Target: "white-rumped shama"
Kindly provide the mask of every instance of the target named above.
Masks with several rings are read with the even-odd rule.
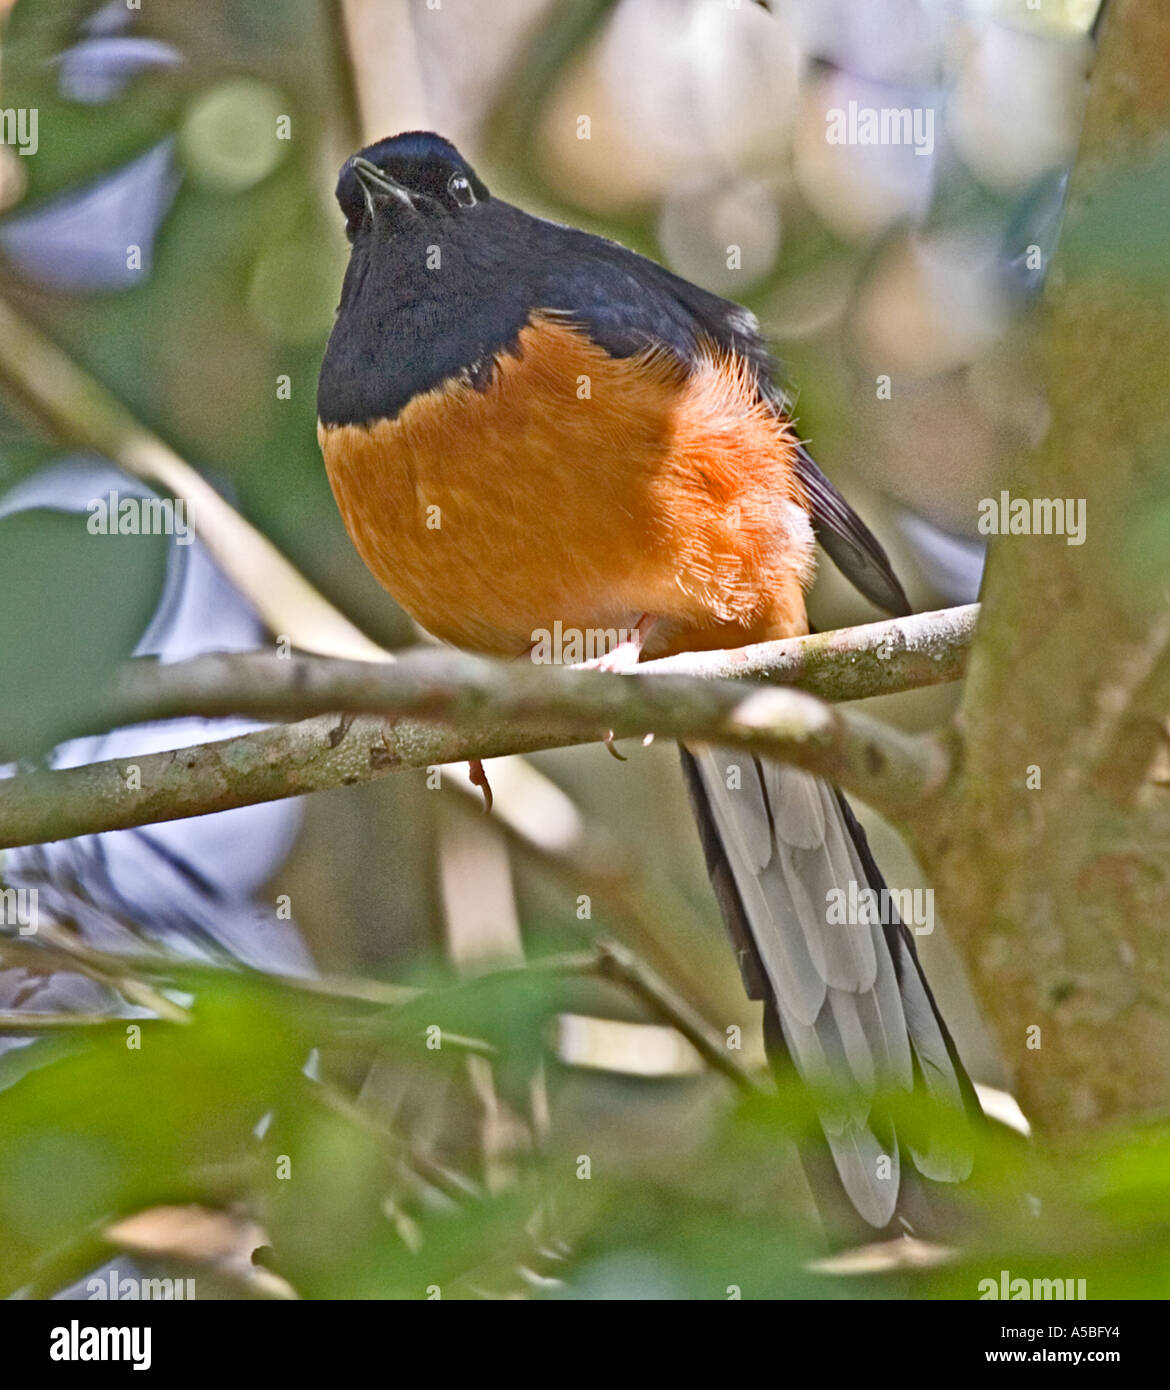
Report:
[[[800,445],[755,316],[611,241],[534,216],[493,197],[453,145],[432,132],[411,132],[380,141],[345,162],[336,188],[352,250],[318,391],[319,438],[334,495],[354,545],[380,583],[431,633],[455,645],[504,656],[523,656],[539,631],[634,633],[644,656],[757,642],[808,632],[804,592],[813,574],[816,539],[868,599],[896,614],[910,609],[884,550]],[[731,750],[696,747],[683,755],[711,877],[752,997],[764,1000],[771,1053],[790,1059],[802,1076],[852,1096],[820,1111],[837,1174],[855,1209],[875,1228],[907,1217],[905,1163],[891,1119],[872,1098],[883,1088],[919,1089],[971,1113],[979,1106],[901,920],[829,926],[826,906],[832,889],[885,888],[857,821],[839,793],[818,778]],[[935,1181],[958,1181],[971,1159],[951,1145],[912,1150],[913,1167]]]

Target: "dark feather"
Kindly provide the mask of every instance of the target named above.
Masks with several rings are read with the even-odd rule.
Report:
[[[796,467],[810,504],[815,532],[818,540],[832,560],[860,593],[878,607],[897,616],[907,616],[912,608],[883,547],[870,530],[822,472],[804,447],[799,446]]]

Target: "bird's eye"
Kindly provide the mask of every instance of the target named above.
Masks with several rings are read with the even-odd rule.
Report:
[[[475,194],[466,176],[458,173],[452,175],[448,183],[448,191],[457,202],[464,206],[469,207],[475,205],[476,201]]]

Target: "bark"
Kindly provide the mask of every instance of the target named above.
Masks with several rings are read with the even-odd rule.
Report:
[[[1021,1106],[1039,1130],[1056,1133],[1166,1108],[1170,1090],[1170,796],[1149,777],[1170,705],[1170,632],[1166,556],[1170,549],[1170,508],[1162,512],[1170,432],[1170,283],[1165,260],[1166,137],[1170,124],[1170,7],[1118,0],[1106,22],[1060,247],[1049,282],[1045,351],[1051,426],[1043,446],[1006,485],[1014,496],[1085,499],[1086,541],[1074,547],[1059,536],[1008,536],[992,544],[981,621],[959,718],[953,779],[916,817],[916,844],[1014,1077]],[[1153,246],[1131,236],[1133,215],[1150,187],[1163,208]]]

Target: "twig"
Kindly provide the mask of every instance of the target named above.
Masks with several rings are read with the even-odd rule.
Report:
[[[118,992],[128,1001],[150,1010],[160,1018],[172,1023],[188,1024],[191,1020],[187,1011],[139,977],[140,971],[125,959],[115,954],[95,951],[72,932],[54,923],[42,922],[36,931],[42,945],[34,947],[32,942],[16,941],[8,938],[0,942],[0,948],[8,951],[13,946],[27,945],[42,952],[52,952],[69,968]]]
[[[190,984],[206,974],[251,974],[266,985],[302,994],[380,1008],[396,1008],[418,999],[425,991],[419,988],[346,976],[293,976],[252,969],[235,960],[198,960],[147,950],[129,953],[106,952],[90,947],[64,928],[42,923],[35,937],[0,936],[0,959],[35,968],[51,963],[62,969],[72,969],[122,990],[122,977],[129,972],[147,979]],[[185,1011],[176,1021],[190,1021]]]
[[[725,1075],[742,1093],[755,1096],[762,1093],[762,1087],[738,1061],[692,1006],[625,948],[616,942],[606,941],[598,944],[594,967],[601,976],[619,983],[644,1002],[657,1015],[683,1035],[710,1066]]]
[[[732,1056],[719,1037],[693,1006],[626,947],[612,940],[598,941],[591,951],[567,953],[542,957],[510,970],[601,978],[620,985],[646,1005],[654,1015],[676,1029],[711,1067],[725,1075],[745,1094],[758,1095],[763,1089],[746,1069]]]
[[[699,1012],[626,947],[612,941],[599,942],[592,950],[545,956],[492,971],[493,976],[526,974],[595,975],[622,985],[648,1005],[655,1014],[676,1028],[711,1066],[727,1075],[740,1089],[754,1093],[760,1089],[747,1071],[731,1056]],[[192,962],[145,953],[126,956],[101,952],[77,943],[76,951],[36,945],[32,940],[7,937],[0,940],[0,956],[40,964],[54,957],[70,968],[82,967],[121,988],[117,974],[133,969],[148,975],[180,980],[207,973],[240,974],[238,963]],[[263,984],[296,993],[384,1008],[398,1007],[418,999],[426,991],[409,987],[341,977],[298,977],[252,972]],[[102,1026],[125,1022],[107,1015],[31,1013],[0,1012],[0,1034]],[[443,1043],[481,1055],[494,1055],[496,1048],[479,1039],[443,1032]]]
[[[709,1022],[716,1005],[711,993],[713,982],[706,953],[697,961],[679,943],[706,941],[703,920],[694,903],[655,864],[646,862],[606,827],[585,817],[576,807],[568,824],[554,827],[539,822],[544,800],[530,806],[522,793],[511,799],[506,793],[498,797],[492,819],[514,851],[538,871],[552,876],[575,896],[585,890],[622,928],[623,938],[685,995],[698,1003]],[[460,816],[482,822],[482,809],[464,796],[450,797]],[[529,768],[522,759],[503,766]]]
[[[0,1034],[35,1034],[41,1032],[80,1029],[109,1028],[113,1026],[124,1026],[125,1019],[107,1014],[0,1011]]]

